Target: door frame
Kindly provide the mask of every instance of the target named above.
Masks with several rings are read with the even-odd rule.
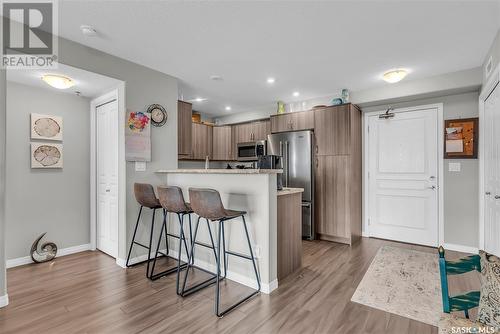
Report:
[[[438,215],[438,245],[444,245],[444,211],[443,207],[444,201],[443,193],[444,187],[444,166],[444,161],[443,157],[444,151],[444,126],[443,103],[431,104],[400,108],[395,108],[392,112],[397,113],[415,111],[426,109],[436,109],[438,114],[437,117],[437,141],[438,148],[437,152],[438,156]],[[362,151],[363,157],[362,168],[363,182],[363,219],[363,231],[362,235],[365,237],[371,237],[368,219],[368,212],[369,194],[370,192],[368,178],[369,151],[368,134],[368,119],[369,117],[385,113],[387,109],[363,113],[363,140],[362,138],[363,147]]]
[[[126,174],[125,151],[125,127],[120,125],[125,124],[125,87],[124,83],[120,83],[116,88],[107,93],[92,100],[90,104],[90,245],[90,249],[94,251],[97,249],[97,162],[96,119],[96,107],[111,100],[116,99],[118,107],[118,168],[118,234],[117,238],[118,242],[118,253],[116,258],[117,262],[121,253],[125,252],[124,248],[126,237]]]
[[[484,196],[485,190],[485,183],[484,178],[485,174],[484,165],[485,164],[484,157],[484,131],[482,131],[484,124],[484,114],[485,102],[489,96],[500,83],[500,64],[498,64],[493,71],[491,75],[481,92],[479,96],[479,145],[478,149],[479,169],[479,241],[479,249],[484,249],[484,230],[485,216],[484,218],[485,204]]]

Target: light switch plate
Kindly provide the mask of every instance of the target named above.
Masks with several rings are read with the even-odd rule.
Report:
[[[135,171],[138,172],[145,172],[146,170],[146,162],[142,162],[136,161],[135,164]]]
[[[451,172],[460,172],[461,170],[461,163],[457,162],[449,162],[448,169]]]

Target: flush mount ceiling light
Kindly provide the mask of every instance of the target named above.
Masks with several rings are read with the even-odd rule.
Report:
[[[202,102],[208,100],[205,98],[198,97],[193,100],[195,102]]]
[[[383,74],[383,80],[389,83],[396,83],[400,81],[405,78],[408,73],[406,70],[402,69],[395,69],[397,70],[392,70],[388,71]]]
[[[83,35],[90,37],[93,37],[97,35],[97,32],[92,26],[88,25],[82,25],[81,24],[80,29]]]
[[[231,106],[226,106],[225,109],[226,111],[230,111],[231,110]]]
[[[300,93],[296,91],[296,92],[293,93],[294,98],[295,97],[297,97],[301,94]]]
[[[223,77],[218,75],[212,75],[211,77],[210,75],[210,79],[214,81],[223,81]]]
[[[67,77],[59,75],[54,75],[51,74],[47,75],[43,75],[41,79],[49,85],[55,88],[60,89],[66,89],[71,87],[75,85],[74,81],[71,79]]]
[[[268,84],[272,84],[275,83],[275,78],[271,77],[269,77],[268,79],[267,77],[267,82]]]

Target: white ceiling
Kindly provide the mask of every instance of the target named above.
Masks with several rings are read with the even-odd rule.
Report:
[[[83,70],[62,64],[58,64],[58,68],[55,70],[7,70],[7,80],[27,85],[64,93],[76,94],[77,91],[81,93],[81,96],[89,98],[94,98],[102,95],[117,87],[120,81],[112,78]],[[44,74],[53,74],[62,75],[70,78],[76,83],[73,87],[62,90],[53,88],[40,79]]]
[[[59,31],[61,36],[175,76],[181,79],[180,92],[186,101],[199,96],[209,100],[195,104],[194,109],[221,116],[272,104],[277,100],[291,101],[329,95],[344,87],[354,91],[388,85],[379,78],[385,70],[401,66],[410,70],[407,81],[480,66],[500,25],[500,6],[499,1],[233,1],[79,1],[60,1]],[[100,34],[96,37],[84,37],[79,30],[81,24],[91,24]],[[210,75],[221,75],[224,81],[210,81]],[[277,79],[272,87],[265,82],[270,75]],[[232,111],[224,111],[224,105],[231,105]],[[292,97],[294,90],[302,94],[297,98]]]

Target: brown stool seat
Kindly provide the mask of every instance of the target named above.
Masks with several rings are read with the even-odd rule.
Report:
[[[153,186],[150,184],[134,183],[134,193],[137,201],[141,206],[146,207],[152,209],[161,209],[162,207],[158,199],[155,194]]]
[[[246,212],[244,211],[239,211],[235,210],[225,209],[225,213],[224,217],[217,218],[214,220],[218,220],[222,219],[225,220],[240,217],[246,214]]]
[[[193,211],[189,203],[185,202],[182,191],[180,187],[172,186],[163,187],[159,186],[157,189],[159,196],[159,202],[163,208],[169,212],[176,213],[192,213]]]
[[[247,212],[241,211],[231,210],[224,208],[223,204],[221,200],[219,192],[213,189],[193,188],[189,188],[189,193],[193,210],[197,214],[202,217],[213,221],[218,220],[227,220],[243,216]]]

